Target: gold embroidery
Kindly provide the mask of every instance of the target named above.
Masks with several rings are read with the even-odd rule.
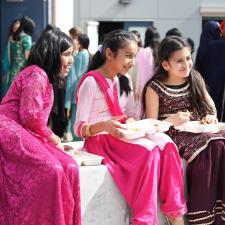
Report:
[[[225,221],[225,213],[224,209],[225,205],[222,200],[217,200],[216,203],[211,212],[209,211],[200,211],[187,213],[187,215],[189,222],[195,225],[209,225],[213,223],[214,223],[216,214],[217,215],[220,215],[222,220]],[[207,221],[205,220],[209,221],[208,223],[203,221]],[[193,219],[189,219],[192,217],[194,217]],[[196,222],[201,222],[197,224]],[[198,217],[200,218],[195,218]]]

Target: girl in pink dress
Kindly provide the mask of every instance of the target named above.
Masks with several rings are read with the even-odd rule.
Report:
[[[167,135],[160,133],[146,137],[130,140],[123,139],[123,134],[119,128],[123,129],[121,124],[126,122],[130,116],[134,116],[135,112],[133,111],[134,101],[128,79],[124,76],[134,64],[135,57],[138,51],[138,47],[133,35],[127,32],[115,30],[106,35],[102,47],[93,57],[88,73],[82,77],[78,86],[77,93],[77,110],[75,126],[75,133],[79,136],[85,138],[85,148],[88,152],[100,155],[104,157],[104,163],[109,170],[115,182],[131,209],[132,217],[132,225],[157,225],[157,205],[158,187],[161,204],[161,209],[168,218],[172,224],[180,225],[183,224],[183,216],[186,212],[186,205],[184,196],[183,173],[181,162],[176,146]]]
[[[15,79],[6,95],[3,99],[0,105],[0,224],[9,225],[81,225],[79,179],[78,166],[72,158],[63,152],[63,147],[59,138],[46,126],[53,101],[53,83],[60,79],[64,79],[67,75],[72,62],[73,48],[72,40],[65,33],[55,30],[51,30],[42,34],[32,50],[29,60],[29,66],[22,70]]]

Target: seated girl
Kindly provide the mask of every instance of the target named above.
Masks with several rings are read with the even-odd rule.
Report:
[[[164,39],[159,47],[158,58],[158,67],[153,77],[147,82],[143,91],[142,100],[143,112],[141,117],[151,118],[169,121],[174,125],[180,125],[190,120],[198,120],[204,123],[217,123],[216,110],[213,102],[206,89],[205,84],[200,74],[192,68],[193,64],[191,54],[191,48],[185,39],[173,36]],[[188,161],[187,174],[188,196],[188,218],[190,224],[224,224],[225,216],[225,130],[218,133],[196,133],[182,132],[177,130],[172,127],[168,132],[168,134],[178,147],[180,155]]]
[[[106,35],[102,46],[93,57],[92,61],[87,74],[82,77],[78,86],[77,93],[77,110],[75,126],[75,133],[79,136],[85,138],[85,148],[88,152],[96,154],[104,157],[104,163],[109,170],[115,182],[131,209],[132,213],[132,225],[157,225],[157,205],[158,187],[161,204],[161,209],[172,224],[180,225],[184,224],[182,216],[186,213],[186,205],[184,195],[183,172],[180,158],[176,147],[172,141],[167,135],[160,133],[153,135],[147,139],[146,137],[130,140],[123,139],[122,123],[126,123],[127,118],[135,114],[133,93],[127,78],[124,76],[134,64],[135,57],[138,50],[138,45],[133,35],[128,32],[115,30]]]

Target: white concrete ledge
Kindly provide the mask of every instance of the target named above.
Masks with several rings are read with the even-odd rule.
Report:
[[[82,225],[130,225],[130,211],[122,195],[119,191],[114,182],[106,166],[102,165],[97,166],[83,166],[79,167],[80,177],[81,201]],[[162,213],[158,209],[158,225],[168,225]],[[83,142],[77,142],[73,143],[67,143],[75,148],[73,149],[78,149],[82,147]],[[184,175],[186,172],[186,168],[187,164],[185,160],[182,160],[183,165],[184,169]],[[186,183],[186,176],[185,181]]]
[[[99,166],[86,166],[80,167],[80,176],[81,198],[82,224],[83,225],[129,225],[129,210],[125,201],[123,197],[115,185],[110,174],[105,165]]]
[[[129,209],[123,197],[117,188],[108,170],[103,164],[99,166],[84,166],[80,167],[80,176],[81,198],[82,224],[83,225],[129,225]],[[159,210],[158,213],[158,225],[165,225],[167,224],[164,217]]]

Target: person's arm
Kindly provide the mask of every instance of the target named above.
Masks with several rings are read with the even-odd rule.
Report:
[[[146,118],[149,118],[158,119],[159,107],[159,103],[160,105],[158,94],[150,87],[148,87],[147,90],[145,100],[146,98]],[[169,122],[174,125],[179,125],[190,120],[190,113],[188,112],[177,112],[177,113],[166,118],[165,121]]]
[[[19,117],[20,121],[24,128],[29,129],[33,132],[45,138],[49,138],[52,134],[52,131],[47,127],[47,123],[48,115],[46,115],[46,109],[44,101],[44,97],[46,93],[47,79],[47,75],[44,74],[44,72],[34,72],[21,81],[22,83],[22,89],[20,98],[20,102]]]
[[[205,94],[207,101],[212,108],[214,112],[214,115],[217,116],[216,108],[213,100],[207,91],[206,90]]]
[[[24,50],[24,54],[26,55],[24,55],[26,60],[28,60],[30,53],[30,51],[32,47],[32,37],[29,35],[26,35],[22,36],[22,43]]]
[[[214,112],[213,114],[209,114],[205,115],[206,116],[202,118],[202,122],[204,123],[211,124],[216,123],[218,122],[216,108],[214,102],[210,96],[206,89],[205,90],[205,97],[207,101],[212,108]]]
[[[158,119],[159,105],[159,98],[157,93],[150,87],[148,87],[146,93],[145,97],[146,105],[146,118],[149,118]]]
[[[76,119],[75,123],[74,128],[76,135],[82,137],[86,138],[86,137],[94,135],[104,131],[110,134],[115,137],[119,138],[123,136],[121,132],[120,132],[118,128],[122,128],[121,124],[117,121],[120,118],[112,118],[112,120],[99,121],[99,122],[92,123],[88,123],[88,120],[91,112],[95,94],[98,90],[96,81],[91,77],[89,77],[85,79],[80,87],[78,94],[78,99],[77,108]]]
[[[123,137],[123,133],[117,128],[124,129],[120,122],[116,120],[118,119],[116,118],[111,120],[107,120],[94,123],[88,124],[90,123],[85,124],[82,129],[82,136],[85,137],[92,136],[97,134],[101,132],[106,132],[111,135],[117,138],[121,138]]]
[[[47,81],[47,76],[41,72],[32,73],[23,80],[22,81],[22,91],[20,101],[19,118],[22,125],[25,129],[29,129],[34,133],[42,137],[48,139],[46,140],[62,150],[64,149],[60,138],[52,132],[52,131],[47,125],[47,121],[48,117],[45,105],[44,99],[43,99],[46,93]]]

